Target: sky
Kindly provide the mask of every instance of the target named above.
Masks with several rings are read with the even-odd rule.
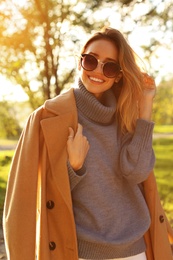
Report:
[[[166,75],[172,75],[172,69],[173,51],[171,51],[173,48],[173,41],[169,43],[172,44],[170,50],[164,48],[164,44],[157,49],[156,56],[152,58],[152,62],[151,66],[154,66],[154,69],[159,71],[156,79],[156,83],[159,83],[162,77]],[[0,75],[0,100],[4,99],[9,100],[23,101],[28,99],[21,86],[12,84],[9,80],[4,77],[5,76]],[[145,27],[135,27],[131,34],[129,38],[129,42],[131,46],[141,58],[144,58],[144,53],[140,47],[142,45],[147,45],[147,44],[152,36],[152,31]],[[100,15],[99,11],[96,15],[100,16],[105,17],[105,20],[109,21],[110,26],[116,28],[120,28],[121,26],[120,22],[121,18],[116,6],[108,10],[104,10]],[[136,17],[142,15],[146,12],[146,5],[140,4],[137,8],[133,10],[133,16]],[[16,4],[20,5],[24,5],[27,0],[11,0]],[[131,29],[132,24],[131,24],[126,21],[125,26],[128,27],[123,29]],[[170,42],[168,41],[173,37],[168,34],[164,41]],[[162,37],[161,33],[158,31],[157,37]],[[154,24],[157,26],[157,19]],[[152,0],[156,2],[160,0]],[[148,66],[147,62],[145,66]]]

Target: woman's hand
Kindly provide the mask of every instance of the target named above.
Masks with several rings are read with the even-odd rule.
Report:
[[[69,128],[69,134],[67,144],[67,150],[69,158],[69,161],[74,171],[76,171],[82,168],[83,164],[89,149],[89,144],[87,139],[83,134],[83,129],[82,125],[78,124],[78,128],[75,136],[74,134],[74,130],[70,127]]]
[[[143,73],[143,94],[141,100],[139,102],[139,118],[146,120],[151,120],[152,113],[153,101],[154,98],[156,93],[156,87],[154,79],[152,77],[145,73],[144,75]]]

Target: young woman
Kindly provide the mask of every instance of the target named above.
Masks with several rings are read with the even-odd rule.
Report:
[[[33,113],[30,117],[20,139],[13,161],[9,178],[4,213],[4,233],[8,258],[14,260],[30,260],[34,259],[47,260],[76,260],[80,259],[101,260],[115,259],[128,260],[155,260],[172,259],[167,232],[173,237],[162,208],[159,202],[154,176],[151,172],[154,166],[155,159],[152,147],[152,134],[154,124],[151,120],[153,99],[155,95],[156,87],[153,79],[141,71],[136,62],[136,55],[120,32],[110,27],[92,36],[85,45],[80,56],[78,67],[80,73],[78,86],[51,100],[46,101],[44,105]],[[162,242],[162,250],[158,247]]]

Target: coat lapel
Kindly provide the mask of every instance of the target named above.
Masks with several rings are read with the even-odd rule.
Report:
[[[66,146],[68,135],[68,126],[72,127],[76,131],[78,121],[77,118],[77,111],[74,96],[72,90],[65,95],[61,96],[53,100],[53,106],[50,102],[44,107],[50,112],[55,114],[53,116],[46,118],[41,121],[41,125],[47,149],[48,156],[50,164],[52,176],[53,176],[55,183],[66,203],[71,207],[71,196],[69,184],[69,179],[67,169],[67,160],[68,158],[67,153]]]

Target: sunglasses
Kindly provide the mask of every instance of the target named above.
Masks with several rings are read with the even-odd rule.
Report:
[[[112,61],[106,62],[104,63],[99,61],[97,58],[90,54],[82,54],[81,57],[81,65],[84,70],[88,71],[92,71],[97,68],[99,62],[100,63],[102,64],[103,73],[106,77],[110,78],[114,78],[114,77],[118,76],[118,74],[122,71],[120,65],[117,63]]]

